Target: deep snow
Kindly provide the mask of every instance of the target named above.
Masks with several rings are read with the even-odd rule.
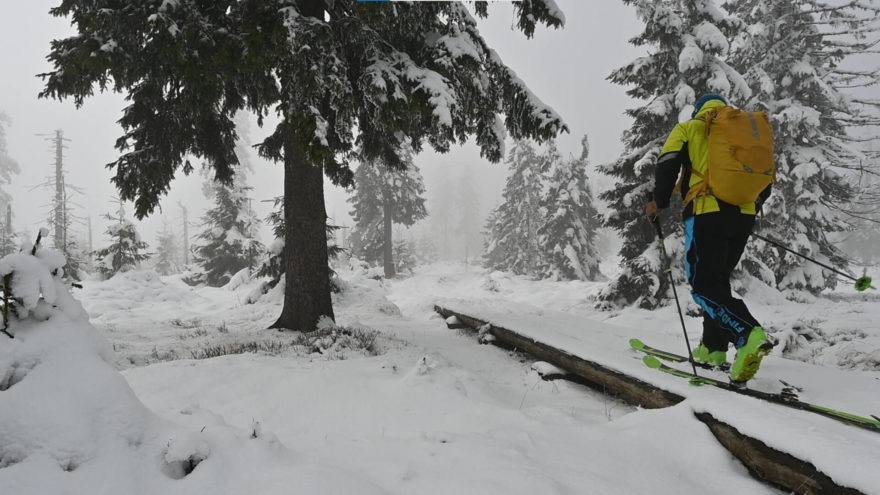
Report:
[[[341,338],[307,346],[293,334],[264,330],[280,310],[276,292],[253,304],[243,304],[256,281],[232,289],[190,288],[174,277],[160,277],[149,271],[126,272],[107,281],[88,280],[73,296],[81,301],[92,322],[57,311],[45,322],[28,322],[0,350],[2,370],[16,369],[22,379],[0,393],[0,492],[22,494],[65,493],[185,493],[189,494],[278,493],[646,493],[663,488],[666,493],[781,493],[753,479],[692,414],[703,409],[749,433],[810,459],[842,484],[879,494],[880,437],[827,419],[762,404],[717,390],[690,391],[687,384],[645,368],[624,344],[632,333],[658,345],[683,347],[674,307],[652,312],[630,309],[612,313],[595,312],[592,300],[600,285],[582,282],[537,282],[459,264],[422,266],[413,278],[376,281],[360,270],[342,271],[346,289],[335,301],[338,322],[348,328],[379,332],[372,352],[360,351]],[[767,288],[754,287],[747,296],[757,316],[791,341],[785,354],[768,357],[757,379],[772,387],[777,373],[805,387],[805,392],[856,410],[878,403],[880,383],[876,297],[844,293],[793,304]],[[689,400],[664,410],[639,410],[573,383],[541,381],[529,357],[480,344],[472,333],[450,330],[432,308],[440,300],[503,318],[640,376],[689,393]],[[868,389],[832,387],[844,375]],[[698,338],[699,321],[687,318],[692,339]],[[195,359],[249,348],[263,351]],[[811,328],[811,340],[798,336]]]

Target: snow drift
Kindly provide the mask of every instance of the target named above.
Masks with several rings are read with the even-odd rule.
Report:
[[[90,324],[81,304],[72,297],[60,277],[64,257],[52,250],[40,248],[32,256],[29,249],[0,259],[0,276],[7,277],[10,294],[8,334],[0,343],[0,485],[5,493],[242,493],[253,490],[263,493],[282,493],[282,486],[275,487],[278,477],[266,472],[291,455],[272,435],[264,434],[257,425],[247,430],[233,428],[220,422],[200,431],[181,428],[155,415],[141,403],[114,365],[115,357],[111,344]],[[317,475],[314,468],[304,475],[305,481]]]

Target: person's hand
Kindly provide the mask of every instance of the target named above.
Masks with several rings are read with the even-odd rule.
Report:
[[[645,208],[645,212],[649,220],[653,222],[656,218],[659,213],[659,209],[655,201],[652,201],[647,204]]]

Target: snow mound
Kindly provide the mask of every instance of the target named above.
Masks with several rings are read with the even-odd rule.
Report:
[[[144,301],[181,303],[187,301],[193,301],[201,299],[196,293],[177,278],[168,277],[164,280],[158,273],[152,270],[134,270],[122,272],[103,282],[87,281],[83,283],[83,299],[89,303],[87,307],[88,312],[93,318],[101,316],[108,312],[129,310],[142,305]]]
[[[0,275],[12,274],[12,295],[21,301],[18,319],[11,315],[8,331],[14,338],[1,336],[0,355],[0,485],[6,494],[70,493],[243,493],[253,486],[253,470],[274,468],[278,460],[291,456],[271,435],[252,435],[250,430],[212,424],[212,431],[184,429],[158,417],[144,406],[114,367],[115,356],[111,346],[90,323],[81,305],[71,296],[59,276],[51,273],[57,266],[57,257],[16,254],[0,259]],[[162,283],[151,272],[134,272],[120,278],[115,285],[120,289],[136,283],[141,289]],[[279,486],[273,493],[282,493]]]
[[[251,282],[251,275],[250,270],[247,266],[237,272],[231,277],[229,282],[224,286],[227,290],[233,291]]]
[[[372,314],[376,312],[392,316],[401,316],[401,309],[387,298],[387,291],[386,282],[376,277],[373,269],[364,269],[356,267],[350,271],[340,272],[339,284],[342,289],[341,293],[335,296],[334,305],[338,306],[346,312],[360,314]]]

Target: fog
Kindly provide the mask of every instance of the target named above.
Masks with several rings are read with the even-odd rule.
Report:
[[[54,151],[44,135],[61,129],[66,139],[64,157],[67,184],[82,191],[71,195],[73,213],[83,220],[72,227],[77,236],[87,242],[86,218],[92,218],[94,248],[104,244],[105,213],[116,210],[116,191],[110,182],[111,171],[104,167],[119,154],[112,146],[123,131],[116,123],[125,102],[119,94],[95,94],[78,110],[70,99],[62,102],[36,98],[43,84],[36,74],[51,70],[46,58],[51,40],[74,34],[67,20],[50,17],[47,11],[59,1],[31,0],[0,3],[0,108],[13,122],[6,128],[8,154],[21,165],[21,174],[14,176],[7,190],[13,197],[14,230],[33,235],[46,221],[53,192],[41,186],[54,171]],[[632,104],[624,89],[605,80],[612,70],[641,54],[627,42],[641,27],[632,9],[614,1],[556,0],[567,16],[565,29],[539,28],[531,41],[513,27],[512,6],[501,3],[490,5],[490,19],[481,22],[480,30],[491,45],[540,98],[562,115],[571,132],[557,141],[562,154],[578,153],[582,134],[590,135],[592,166],[614,159],[621,151],[620,135],[631,123],[622,112]],[[507,171],[505,163],[491,164],[481,158],[475,145],[464,145],[441,155],[428,150],[415,158],[425,180],[430,217],[414,227],[411,236],[435,235],[435,243],[446,257],[464,256],[464,239],[453,230],[444,237],[437,222],[454,211],[462,200],[455,193],[466,173],[471,178],[478,208],[473,220],[482,225],[490,209],[498,203]],[[200,216],[210,204],[201,193],[204,179],[198,172],[186,177],[180,172],[155,213],[137,224],[143,239],[152,244],[164,220],[178,233],[182,225],[180,203],[188,206],[191,236],[199,231]],[[249,158],[255,169],[248,178],[257,214],[263,219],[271,208],[271,199],[282,192],[282,166],[259,159],[253,152]],[[347,192],[328,183],[326,193],[327,212],[339,225],[351,225]],[[258,142],[270,132],[253,124],[249,131],[250,142]],[[596,176],[591,167],[594,191],[608,185],[608,178]],[[479,247],[470,240],[469,257],[479,256]],[[271,241],[270,227],[264,226],[261,241]],[[126,212],[131,218],[133,207],[127,204]]]

